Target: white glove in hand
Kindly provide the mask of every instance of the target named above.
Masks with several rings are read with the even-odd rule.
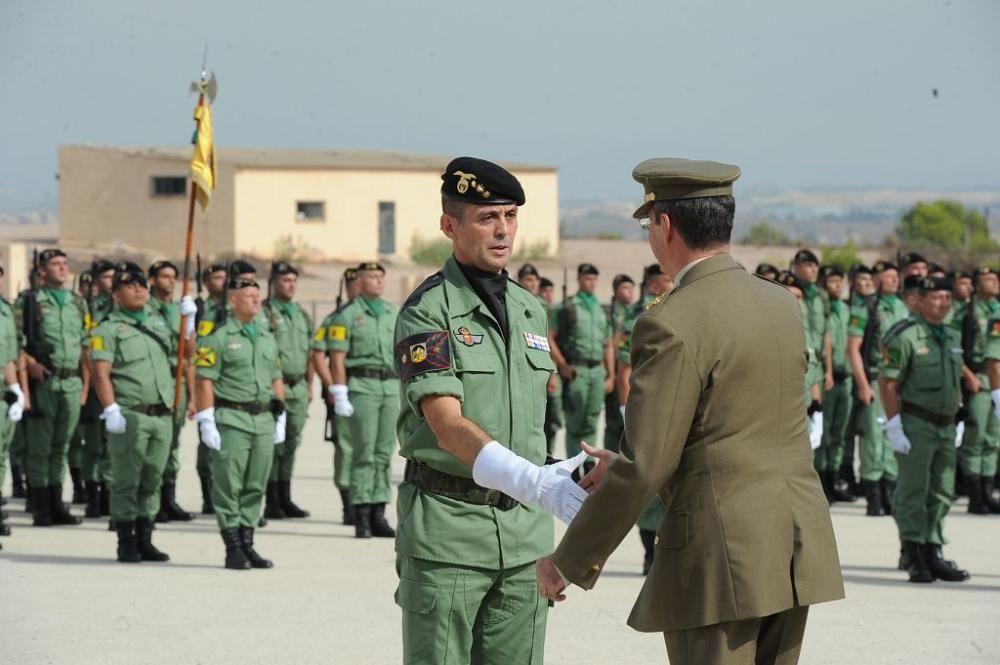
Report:
[[[995,412],[998,418],[1000,418],[1000,389],[996,389],[991,391],[991,397]]]
[[[286,436],[287,411],[283,411],[280,416],[276,419],[274,435],[273,436],[273,443],[276,445],[284,443]]]
[[[100,420],[104,420],[106,429],[109,433],[122,434],[126,432],[127,427],[127,423],[119,405],[117,403],[113,403],[105,408],[100,416]]]
[[[904,432],[901,420],[901,416],[898,414],[886,422],[886,434],[890,445],[896,452],[906,455],[911,449],[911,443]]]
[[[354,413],[354,408],[349,399],[348,387],[343,384],[334,384],[329,386],[328,390],[334,399],[334,410],[337,415],[343,417],[351,417]]]
[[[221,436],[217,428],[214,416],[214,407],[210,407],[198,412],[195,416],[195,419],[198,424],[202,442],[206,447],[217,451],[221,449]]]
[[[183,297],[180,302],[179,311],[182,316],[186,317],[184,335],[186,337],[190,337],[194,334],[195,328],[195,320],[197,312],[197,306],[189,294]]]
[[[810,444],[812,451],[817,449],[822,445],[823,427],[823,413],[819,411],[813,413],[809,420],[809,430]]]
[[[964,421],[959,421],[956,426],[955,447],[956,449],[961,447],[963,441],[965,430],[965,425]]]
[[[473,465],[473,478],[476,483],[487,488],[500,490],[521,503],[535,503],[554,516],[567,524],[571,522],[588,496],[587,492],[571,479],[571,473],[586,460],[587,454],[582,452],[573,458],[552,465],[538,466],[519,456],[496,441],[491,441],[480,451]]]
[[[9,406],[8,412],[8,416],[12,423],[17,423],[22,419],[24,411],[25,397],[20,385],[17,383],[12,383],[7,386],[7,390],[16,395],[17,401]]]

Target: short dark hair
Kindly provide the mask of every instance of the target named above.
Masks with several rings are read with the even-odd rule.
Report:
[[[735,209],[735,199],[730,195],[724,196],[704,197],[659,201],[653,201],[654,222],[658,220],[661,214],[667,214],[681,238],[690,250],[704,250],[730,243]]]
[[[455,218],[459,221],[464,221],[465,210],[468,204],[447,196],[442,196],[442,212]]]

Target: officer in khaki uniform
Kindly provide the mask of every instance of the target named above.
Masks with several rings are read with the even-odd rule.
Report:
[[[213,505],[226,549],[225,567],[229,569],[270,568],[274,563],[258,554],[253,546],[255,528],[261,515],[261,506],[273,458],[273,446],[284,442],[286,424],[285,395],[277,346],[273,335],[256,321],[261,306],[260,289],[256,281],[233,277],[228,283],[228,305],[231,311],[226,321],[200,340],[195,351],[197,420],[203,444],[210,449]]]
[[[323,394],[327,402],[327,417],[328,439],[333,445],[333,481],[340,494],[342,509],[342,520],[345,525],[354,526],[354,513],[350,497],[350,478],[352,451],[350,440],[350,427],[347,419],[335,414],[333,403],[333,393],[332,362],[330,345],[332,340],[330,333],[332,329],[334,317],[360,293],[360,284],[357,280],[357,269],[352,267],[345,269],[342,280],[342,289],[346,289],[346,302],[341,303],[341,296],[338,292],[337,308],[328,315],[314,333],[311,345],[313,367],[323,387]]]
[[[395,598],[402,611],[403,663],[425,665],[449,663],[529,665],[542,663],[547,605],[538,593],[532,564],[552,548],[553,522],[539,506],[569,522],[587,494],[568,476],[582,458],[545,467],[545,387],[554,368],[549,352],[545,312],[537,298],[507,278],[505,270],[516,239],[518,207],[525,201],[520,183],[502,167],[478,158],[462,157],[451,161],[443,174],[441,231],[453,242],[454,253],[441,270],[418,287],[399,310],[394,358],[399,371],[401,411],[398,424],[401,455],[407,459],[406,474],[398,492],[397,569],[400,579]]]
[[[951,282],[945,278],[923,277],[915,317],[893,329],[884,342],[880,387],[887,419],[886,436],[898,460],[898,483],[894,497],[893,513],[899,532],[910,582],[924,583],[939,580],[958,582],[969,579],[969,574],[943,557],[943,521],[950,508],[954,487],[956,456],[956,432],[955,419],[961,405],[962,352],[958,332],[942,324],[950,308]]]
[[[605,397],[614,388],[614,351],[611,325],[595,294],[599,272],[593,264],[585,263],[578,266],[577,274],[579,290],[572,298],[556,307],[549,321],[549,343],[553,359],[563,380],[564,407],[566,422],[566,454],[571,457],[579,453],[581,441],[596,442],[598,420]]]
[[[671,665],[797,663],[809,605],[844,597],[839,562],[828,508],[812,463],[803,390],[806,356],[797,303],[781,286],[746,273],[728,252],[734,209],[731,184],[740,174],[738,166],[661,157],[638,164],[632,176],[646,187],[645,203],[636,211],[656,259],[678,282],[673,291],[636,321],[632,344],[632,373],[621,456],[611,465],[614,454],[604,450],[602,462],[582,483],[595,488],[552,556],[539,562],[538,574],[543,595],[561,601],[567,581],[588,589],[594,586],[608,558],[654,495],[662,497],[667,511],[657,533],[657,554],[628,623],[638,631],[663,632]]]
[[[394,368],[393,339],[397,313],[395,307],[383,299],[385,268],[375,262],[366,262],[358,266],[359,295],[333,316],[329,334],[332,384],[330,389],[336,414],[347,419],[352,447],[350,479],[350,497],[353,508],[356,538],[395,537],[395,532],[385,518],[385,507],[391,498],[390,465],[396,440],[395,423],[399,413],[399,386]]]
[[[102,410],[100,417],[108,433],[108,448],[111,466],[111,517],[118,535],[117,557],[119,562],[168,561],[170,557],[152,544],[153,523],[160,506],[159,492],[172,438],[172,423],[171,419],[174,381],[170,372],[171,330],[169,324],[148,307],[149,295],[147,281],[141,268],[134,263],[127,262],[117,265],[113,280],[114,307],[90,334],[90,351],[94,372],[94,385]]]

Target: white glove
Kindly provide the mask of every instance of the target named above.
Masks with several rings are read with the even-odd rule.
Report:
[[[587,492],[571,479],[571,473],[586,460],[587,454],[582,452],[573,458],[552,465],[538,466],[519,456],[496,441],[490,441],[479,453],[473,465],[473,480],[481,486],[502,491],[521,503],[535,503],[554,516],[567,524],[571,522],[588,496]]]
[[[901,416],[899,414],[888,420],[886,426],[886,434],[890,445],[896,452],[906,455],[911,449],[911,443],[904,432],[901,420]]]
[[[961,447],[963,441],[965,430],[965,425],[964,421],[959,421],[956,426],[955,447],[956,449]]]
[[[1000,389],[996,389],[991,391],[991,395],[992,401],[994,408],[995,413],[999,419],[1000,417]]]
[[[276,445],[284,443],[286,435],[287,411],[283,411],[280,416],[276,419],[275,425],[275,429],[273,437],[273,443]]]
[[[354,408],[349,399],[349,394],[347,385],[341,384],[332,384],[327,388],[334,399],[334,410],[337,415],[343,417],[351,417],[354,413]]]
[[[197,305],[191,297],[191,295],[183,296],[180,302],[179,310],[182,317],[186,317],[184,335],[186,337],[190,337],[194,334],[195,328],[195,320],[197,312]]]
[[[17,423],[22,419],[24,411],[25,397],[20,385],[17,383],[12,383],[7,386],[8,390],[16,395],[17,401],[9,406],[8,413],[8,417],[12,423]]]
[[[214,415],[215,407],[211,407],[201,410],[195,415],[195,419],[198,424],[202,442],[208,448],[217,451],[221,449],[221,436],[216,425]]]
[[[120,407],[117,403],[113,403],[105,408],[99,418],[105,422],[105,427],[109,433],[122,434],[126,432],[127,426],[127,422],[121,411]]]
[[[822,445],[823,427],[823,413],[820,411],[815,411],[809,420],[809,430],[810,444],[812,451],[817,449]]]

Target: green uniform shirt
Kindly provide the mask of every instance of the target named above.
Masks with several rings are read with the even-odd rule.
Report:
[[[959,312],[968,304],[968,300],[964,301],[953,299],[949,313],[946,316],[943,322],[946,325],[952,325],[956,317],[959,316]]]
[[[1000,311],[989,320],[988,325],[986,346],[984,355],[986,360],[1000,360]]]
[[[0,368],[5,367],[8,362],[17,362],[19,348],[17,328],[13,307],[6,299],[0,297]]]
[[[956,414],[961,403],[960,379],[963,361],[959,334],[952,328],[943,325],[931,326],[922,317],[915,317],[906,325],[901,325],[886,339],[881,369],[883,378],[898,381],[900,402],[914,405],[934,414],[948,416]]]
[[[65,289],[65,300],[63,306],[44,289],[39,289],[34,292],[37,306],[37,331],[40,337],[40,345],[46,352],[44,357],[35,359],[50,365],[50,369],[79,371],[82,350],[88,337],[85,327],[87,315],[86,302],[78,295]],[[80,375],[64,378],[52,377],[48,380],[53,390],[70,392],[82,390],[82,380]],[[24,318],[24,293],[15,302],[15,314],[18,322],[19,339],[23,349],[26,345]]]
[[[870,358],[864,359],[869,371],[877,371],[880,361],[878,351],[882,340],[890,328],[898,322],[909,318],[910,314],[902,300],[897,295],[884,295],[880,297],[875,296],[877,323],[875,331],[875,339],[872,340]],[[848,337],[863,337],[868,321],[870,309],[868,305],[859,305],[852,308],[848,328]]]
[[[826,330],[827,302],[823,295],[823,291],[813,284],[806,286],[803,301],[805,306],[806,314],[803,321],[806,328],[807,340],[819,341],[815,348],[818,357],[822,356],[822,341]]]
[[[359,296],[336,312],[331,318],[331,324],[328,329],[328,350],[346,352],[345,365],[348,371],[348,386],[350,391],[362,394],[376,394],[391,395],[399,392],[398,382],[384,380],[374,377],[351,376],[351,370],[356,368],[395,371],[394,340],[397,311],[390,303],[380,299],[372,303]]]
[[[971,361],[979,367],[970,368],[980,374],[985,373],[985,367],[982,366],[986,359],[986,354],[989,337],[989,323],[997,314],[1000,310],[1000,306],[995,299],[985,300],[976,297],[974,301],[974,315],[976,327],[976,333],[971,354]],[[960,345],[962,332],[969,306],[968,302],[951,319],[950,326],[959,333]]]
[[[282,376],[275,339],[268,329],[258,327],[256,340],[249,334],[242,323],[234,317],[230,317],[223,325],[208,335],[199,339],[195,357],[196,377],[213,381],[214,398],[243,403],[254,402],[268,402],[276,397],[271,384]],[[216,423],[259,435],[273,431],[275,422],[271,413],[266,410],[256,415],[230,408],[216,408]]]
[[[549,352],[545,312],[538,300],[511,280],[506,287],[508,334],[506,340],[487,306],[480,300],[452,256],[439,273],[425,281],[400,309],[396,329],[395,358],[401,381],[400,392],[401,410],[397,429],[401,455],[451,475],[471,478],[471,468],[441,448],[421,412],[420,401],[430,395],[448,395],[460,400],[463,415],[497,441],[534,464],[542,464],[546,458],[545,417],[548,380],[555,368]],[[553,550],[553,519],[535,505],[518,505],[508,511],[464,502],[417,490],[406,482],[399,489],[399,520],[395,547],[399,554],[433,561],[494,569],[511,568],[537,560]]]
[[[304,380],[308,369],[311,334],[313,325],[309,316],[301,306],[295,303],[271,300],[262,308],[268,328],[274,336],[277,346],[283,375],[298,382],[291,390],[306,392],[307,386]]]
[[[89,310],[87,320],[87,326],[88,330],[92,330],[102,323],[108,316],[112,309],[113,303],[110,294],[97,294],[88,304]]]
[[[179,342],[181,318],[178,304],[173,302],[163,302],[151,297],[149,301],[148,308],[151,314],[162,320],[171,332],[168,342],[170,351],[170,357],[169,359],[172,370],[176,370],[177,364],[177,354]]]
[[[838,299],[830,301],[830,311],[826,328],[831,340],[832,367],[834,372],[841,372],[850,373],[850,366],[846,354],[850,313],[846,303]]]
[[[145,320],[139,323],[115,307],[90,334],[90,353],[92,361],[103,361],[111,364],[111,379],[115,395],[115,401],[124,408],[140,405],[158,405],[171,406],[173,402],[173,376],[170,369],[169,351],[171,347],[172,332],[165,320],[147,307]]]
[[[216,326],[216,320],[221,300],[219,297],[207,297],[201,303],[200,312],[198,316],[197,336],[204,337],[212,333]]]
[[[612,328],[603,308],[595,301],[593,305],[589,305],[579,292],[566,303],[556,306],[551,315],[549,324],[555,332],[563,355],[570,363],[603,361],[605,346],[612,334]],[[559,329],[562,324],[568,326],[567,330]],[[567,313],[562,312],[568,308]]]

